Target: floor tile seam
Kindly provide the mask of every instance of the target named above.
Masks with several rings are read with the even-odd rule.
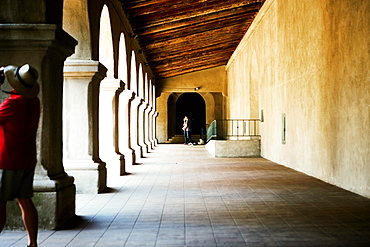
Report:
[[[105,234],[108,230],[109,228],[117,217],[122,211],[124,207],[132,197],[139,187],[140,185],[144,180],[147,174],[147,172],[142,178],[126,201],[122,206],[120,210],[116,213],[115,217],[114,217],[101,235],[97,241],[98,242]],[[106,206],[118,192],[117,192],[113,194],[116,194],[114,195],[101,207],[100,208],[92,218],[86,223],[84,227],[82,227],[66,246],[67,246],[86,228],[88,224],[89,224],[94,221],[93,220],[99,213],[104,208],[105,204]]]
[[[298,213],[302,215],[303,217],[307,219],[322,232],[323,232],[328,235],[328,234],[323,227],[324,226],[321,226],[316,222],[309,217],[305,215],[301,212],[295,207],[293,206],[294,207],[290,207]],[[326,215],[325,213],[326,212],[322,210],[317,206],[311,203],[307,202],[315,211],[316,213],[317,211],[321,212]],[[333,221],[341,224],[343,228],[344,227],[348,227],[348,226],[339,220],[333,217],[334,216],[329,216]],[[350,230],[354,231],[353,229]]]
[[[257,218],[258,218],[258,214],[257,216],[253,211],[249,205],[247,200],[241,195],[239,190],[235,189],[235,187],[233,186],[236,193],[237,194],[238,194],[240,199],[248,206],[250,212],[253,212],[254,216]],[[273,209],[261,196],[259,193],[256,193],[256,194],[264,204],[268,207]],[[261,186],[267,188],[265,189],[271,192],[269,193],[272,193],[276,195],[277,194],[272,191],[262,183],[258,181],[258,182]],[[235,221],[235,218],[231,212],[230,211],[230,207],[227,206],[229,205],[225,203],[230,213],[234,220],[235,224],[239,224]],[[249,186],[248,186],[250,190],[251,191],[255,193],[253,189]],[[264,223],[260,221],[260,219],[257,219],[261,222],[259,223]],[[279,215],[279,216],[281,219],[283,218]],[[255,180],[254,177],[253,179]],[[288,223],[287,225],[289,225]]]
[[[162,215],[161,215],[159,228],[157,233],[156,244],[157,245],[161,227],[165,223],[163,222],[166,205],[167,205],[168,197],[169,190],[172,183],[173,177],[174,168],[172,165],[171,169],[170,180],[169,178],[168,184],[165,201],[164,200],[164,205],[162,211]],[[184,230],[183,229],[184,241],[185,243],[185,233],[186,235],[185,228],[185,206],[183,202],[183,210],[184,214],[183,217],[184,221],[182,225]],[[184,196],[185,197],[184,186],[184,179],[182,179],[182,188],[183,194]],[[182,165],[181,167],[182,169],[181,174],[183,174],[184,167]],[[185,198],[184,199],[184,203],[185,202]]]
[[[212,231],[212,235],[215,243],[217,247],[218,243],[218,242],[216,238],[215,227],[213,223],[212,222],[211,215],[210,217],[209,211],[209,207],[204,199],[204,191],[200,185],[198,186],[200,186],[200,190],[202,194],[203,203],[204,203],[206,210],[206,211],[208,218],[209,223]],[[198,173],[197,175],[197,181],[199,181],[200,180],[198,176]],[[217,185],[216,188],[217,190]],[[186,231],[186,228],[185,229]]]
[[[70,239],[66,244],[65,246],[67,246],[72,243],[75,238],[76,240],[76,238],[80,233],[84,231],[84,230],[91,221],[92,219],[92,217],[89,217],[89,220],[84,223],[83,227],[79,228],[75,231],[71,231],[74,233],[69,237]],[[50,234],[42,240],[40,241],[39,239],[39,245],[40,245],[46,242],[50,239],[55,235],[61,231],[55,230],[51,230]],[[78,216],[77,213],[76,216]]]
[[[350,211],[342,209],[343,208],[339,208],[342,212],[344,214],[348,217],[348,216],[352,216],[349,218],[353,219],[357,219],[359,221],[368,222],[363,219],[364,218],[359,217],[354,213]],[[337,221],[346,226],[350,228],[350,226],[345,222],[341,219],[339,218],[337,218],[331,215],[333,218],[337,219]],[[331,203],[330,204],[334,205],[335,208],[335,204]],[[325,212],[325,210],[323,210],[321,211]],[[329,209],[329,213],[330,215],[330,211]],[[355,231],[356,230],[352,229],[353,230]]]
[[[330,240],[336,240],[331,236],[321,227],[310,219],[305,215],[297,210],[297,209],[293,207],[289,207],[291,208],[303,217],[307,219],[311,222],[312,226],[313,226],[317,229],[319,229],[321,233],[325,234],[328,237],[332,239]],[[300,234],[298,231],[299,228],[298,227],[294,227],[289,224],[289,222],[287,222],[285,218],[280,215],[279,215],[282,220],[297,234],[303,239],[304,237],[301,232]]]
[[[22,235],[19,237],[18,236],[16,242],[14,242],[8,247],[16,245],[18,243],[24,239],[27,239],[27,235],[23,230],[20,234]],[[7,231],[3,231],[0,233],[0,237],[3,235],[5,235]],[[13,232],[8,230],[9,234],[10,233]]]
[[[244,240],[244,243],[248,245],[248,240],[242,233],[240,227],[237,222],[235,218],[231,212],[230,210],[230,206],[225,202],[225,197],[224,199],[221,195],[221,200],[222,200],[227,210],[230,217],[233,221],[234,225],[238,230],[238,235],[239,233],[240,238]],[[234,186],[231,186],[234,190],[237,195],[239,195],[239,197],[243,202],[243,199],[240,194],[238,190],[236,190]],[[229,180],[229,179],[225,177],[225,174],[222,175],[224,175],[224,179],[226,179],[230,185],[232,184]],[[216,183],[216,185],[215,186],[219,193],[220,193],[219,188]],[[216,242],[217,244],[217,240],[216,238]]]
[[[277,194],[273,191],[272,191],[268,188],[267,188],[268,190],[281,200],[286,202],[288,207],[293,210],[304,218],[308,219],[311,223],[314,226],[319,229],[320,229],[321,232],[329,236],[330,237],[323,229],[308,217],[298,210],[296,207],[292,206],[289,205],[289,202],[287,202]],[[291,228],[294,232],[302,237],[304,237],[296,231],[297,228],[293,226],[292,227],[288,221],[280,214],[277,212],[276,216],[277,215]],[[316,206],[308,202],[305,202],[316,209],[314,210],[323,211]],[[276,209],[272,207],[268,206],[272,209],[270,210],[276,211]],[[302,199],[302,203],[304,201],[303,197]]]
[[[88,207],[88,205],[100,194],[96,194],[92,197],[89,197],[91,198],[87,201],[89,202],[86,202],[84,206],[79,209],[76,213],[77,215],[78,213],[78,212],[82,210],[87,207]],[[80,199],[78,197],[77,196],[76,200]]]
[[[348,231],[351,230],[351,232],[357,234],[358,237],[363,237],[363,235],[358,232],[355,230],[347,226],[343,226],[343,230],[345,227],[346,231],[346,235],[348,235]],[[332,231],[325,230],[325,228],[321,227],[319,227],[321,231],[335,240],[338,240],[333,236],[332,235]],[[370,241],[370,237],[369,236],[365,236],[365,237]]]
[[[278,244],[278,243],[271,233],[271,232],[267,226],[262,222],[258,216],[258,215],[255,214],[254,210],[253,210],[249,207],[251,206],[247,204],[247,208],[248,207],[250,212],[254,215],[255,219],[257,219],[259,223],[263,226],[266,232],[268,232],[269,235],[272,239],[277,246]],[[248,242],[248,239],[247,240]]]
[[[159,171],[156,173],[158,173],[155,179],[152,183],[152,185],[144,202],[140,210],[133,226],[127,238],[124,246],[126,245],[134,229],[137,224],[144,207],[145,207],[146,201],[147,203],[148,198],[153,190],[154,186],[155,188],[156,180],[157,182],[159,178],[162,170],[163,169],[163,165],[161,165],[161,167]],[[162,214],[161,214],[159,227],[157,229],[155,241],[155,243],[157,242],[160,226],[163,216],[164,205],[163,204],[162,210]],[[147,175],[149,173],[148,171]],[[152,170],[151,168],[150,171]]]
[[[141,208],[137,214],[137,216],[136,216],[133,224],[128,234],[127,235],[125,242],[124,241],[123,246],[127,246],[126,245],[129,239],[132,234],[140,216],[143,208],[145,204],[146,203],[143,203]],[[146,176],[144,176],[142,180],[138,185],[134,191],[133,192],[129,199],[127,200],[126,205],[129,200],[130,200],[132,196],[140,185],[143,180],[144,180]],[[120,213],[123,211],[124,207],[125,206],[123,206],[120,211]]]
[[[264,185],[264,184],[259,181],[258,182],[255,178],[254,180],[256,180],[261,186],[262,187],[263,187],[271,193],[275,195],[278,198],[285,203],[286,203],[287,206],[294,209],[296,211],[305,217],[306,217],[306,216],[302,214],[302,213],[298,211],[293,207],[289,206],[290,204],[291,203],[277,194],[269,188]],[[274,208],[267,203],[261,196],[259,193],[256,193],[256,194],[265,205],[270,208],[274,210]],[[306,201],[305,203],[310,203]],[[251,189],[253,190],[252,187]],[[304,201],[303,199],[302,202]]]
[[[82,207],[76,212],[76,215],[85,208],[88,207],[89,204],[94,200],[102,194],[97,194],[95,195],[89,199],[89,201]],[[111,201],[121,190],[124,186],[126,184],[130,181],[132,180],[132,178],[128,178],[130,179],[124,183],[124,184],[120,186],[120,188],[117,192],[111,193],[113,194],[109,200],[107,201]],[[99,208],[102,208],[100,205]],[[103,204],[105,205],[108,203]],[[78,198],[75,199],[78,200]]]
[[[344,229],[345,227],[346,231],[346,235],[350,229],[353,233],[355,233],[359,236],[363,236],[363,235],[351,227],[347,225],[342,223],[342,225],[340,227]],[[335,236],[332,236],[331,232],[325,229],[324,226],[322,226],[315,224],[317,227],[318,228],[327,235],[335,240],[338,240],[333,237]],[[365,237],[369,240],[370,240],[370,237],[369,236]],[[335,226],[338,227],[340,226]]]
[[[190,204],[190,205],[193,203],[188,203],[189,199],[191,200],[194,197],[189,197],[187,193],[184,193],[185,202],[184,205],[184,223],[185,239],[185,243],[187,243],[188,242],[187,233],[191,227],[189,226],[195,223],[192,222],[194,221],[189,221],[190,214],[189,216],[187,216],[190,209],[190,208],[185,207]],[[202,204],[205,208],[206,207],[206,203],[205,203],[200,184],[198,175],[196,174],[195,175],[196,183],[193,178],[192,185],[192,186],[197,185],[197,191],[200,192],[202,200]],[[209,224],[209,216],[207,211],[207,217]],[[184,188],[186,191],[186,186],[184,183]],[[194,222],[198,222],[198,217],[197,220]],[[196,223],[197,225],[200,223]],[[213,235],[213,230],[212,233]]]

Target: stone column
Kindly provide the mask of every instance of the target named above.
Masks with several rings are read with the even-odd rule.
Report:
[[[124,173],[125,167],[125,162],[123,154],[119,153],[117,143],[118,137],[118,105],[119,105],[118,101],[119,95],[124,89],[124,84],[120,79],[107,78],[102,81],[100,86],[99,107],[100,116],[99,117],[99,155],[103,161],[105,161],[107,165],[108,173],[110,172],[109,170],[113,171],[117,173]]]
[[[149,129],[149,133],[148,136],[151,148],[154,149],[155,145],[155,139],[154,141],[155,135],[155,125],[154,123],[155,119],[154,114],[155,116],[155,111],[153,107],[151,107],[149,113],[148,111],[149,116],[148,114]]]
[[[148,82],[148,100],[149,108],[147,116],[148,121],[147,126],[148,124],[147,141],[148,145],[150,149],[152,149],[154,148],[153,141],[153,113],[154,109],[153,102],[154,102],[153,97],[153,83],[150,79]]]
[[[143,103],[140,105],[138,113],[138,128],[139,126],[138,133],[139,145],[141,148],[142,156],[148,152],[148,147],[146,141],[146,133],[147,129],[146,122],[147,124],[146,112],[149,106],[143,99]]]
[[[125,174],[127,170],[128,166],[135,164],[136,160],[135,151],[131,147],[131,140],[130,142],[131,136],[130,132],[131,130],[130,126],[131,124],[131,103],[134,98],[135,94],[132,90],[124,90],[119,97],[119,138],[118,142],[119,152],[124,155],[125,162],[125,166],[126,170],[121,173],[121,175]]]
[[[131,137],[130,141],[131,143],[131,147],[135,152],[135,156],[138,157],[142,157],[142,150],[140,145],[139,144],[138,134],[139,128],[139,122],[138,124],[139,118],[139,108],[142,103],[143,103],[143,99],[139,97],[135,97],[131,104],[131,114],[130,119],[131,117],[130,129],[131,127],[130,133]]]
[[[151,94],[150,92],[151,98],[151,103],[153,108],[151,121],[152,125],[152,136],[151,140],[153,148],[158,144],[157,133],[156,135],[157,123],[156,125],[157,118],[159,114],[156,110],[157,108],[156,92],[154,83],[151,80]]]
[[[147,148],[147,152],[148,152],[153,148],[151,144],[150,138],[151,126],[151,117],[150,115],[153,108],[148,104],[147,103],[147,107],[144,113],[144,120],[145,118],[144,125],[144,134],[145,132],[144,138],[145,144]]]
[[[39,74],[41,113],[37,139],[38,160],[34,183],[34,195],[33,199],[39,212],[39,229],[54,229],[69,221],[75,214],[75,190],[74,179],[65,172],[62,161],[62,109],[63,87],[63,68],[65,59],[72,54],[77,43],[72,37],[55,25],[49,24],[0,24],[0,65],[12,65],[19,66],[25,63],[29,63],[38,70]],[[23,228],[21,216],[18,205],[13,201],[8,204],[8,213],[7,228],[16,229]]]
[[[63,123],[63,161],[66,171],[74,177],[77,190],[78,193],[97,193],[103,191],[106,187],[107,178],[106,169],[106,164],[99,159],[99,140],[98,136],[99,118],[99,86],[101,81],[105,76],[107,70],[102,64],[97,61],[87,60],[74,60],[68,59],[65,63],[64,74]]]
[[[155,136],[153,136],[154,146],[158,144],[158,139],[156,134],[157,124],[157,118],[159,114],[159,112],[155,111],[154,115],[153,116],[153,132]]]

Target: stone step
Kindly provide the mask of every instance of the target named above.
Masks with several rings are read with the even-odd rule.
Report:
[[[166,143],[177,144],[184,143],[184,136],[182,135],[175,135],[175,136],[169,139]],[[198,142],[200,138],[200,135],[198,134],[196,135],[192,135],[191,138],[194,142]]]

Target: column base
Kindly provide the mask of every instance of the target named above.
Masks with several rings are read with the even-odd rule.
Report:
[[[136,147],[132,147],[132,148],[134,151],[136,157],[143,158],[143,150],[141,146],[139,145],[134,146]],[[134,164],[137,162],[135,161],[133,164]]]
[[[130,166],[131,168],[133,164],[134,166],[136,162],[136,158],[135,151],[133,149],[129,148],[122,150],[122,152],[124,156],[126,168],[126,173],[124,174],[129,174],[130,172]]]
[[[141,147],[141,151],[142,157],[145,157],[143,156],[149,152],[149,148],[147,144],[148,143],[142,142],[144,143],[140,143],[139,146]]]
[[[77,193],[95,194],[103,191],[107,186],[107,171],[105,162],[98,163],[91,161],[63,161],[66,172],[74,177],[76,186]]]
[[[106,162],[107,174],[107,175],[109,182],[112,182],[117,177],[128,174],[127,173],[126,170],[126,163],[125,158],[123,154],[112,153],[112,154],[101,158]]]
[[[152,149],[152,144],[149,139],[146,143],[147,149],[147,153],[149,153],[153,148]]]
[[[133,165],[135,165],[136,161],[136,155],[134,150],[130,148],[126,148],[128,149],[124,149],[122,152],[125,157],[125,160],[126,166]]]
[[[54,230],[62,227],[75,217],[75,200],[76,188],[73,182],[73,177],[67,176],[60,179],[47,181],[41,180],[34,180],[34,194],[33,201],[38,211],[39,223],[39,230]],[[24,230],[21,212],[17,202],[15,201],[10,201],[7,205],[7,223],[5,229],[16,230]]]
[[[155,140],[153,139],[154,140],[150,140],[151,149],[153,150],[157,144]]]

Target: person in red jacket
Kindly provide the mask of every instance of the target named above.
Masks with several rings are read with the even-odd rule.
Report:
[[[4,229],[6,221],[6,202],[16,199],[22,211],[22,217],[28,236],[28,246],[37,246],[38,224],[38,216],[36,208],[32,200],[33,192],[33,181],[35,168],[37,160],[36,142],[36,138],[40,114],[40,102],[37,96],[39,91],[38,74],[34,68],[27,64],[17,67],[11,65],[0,68],[0,88],[6,79],[9,84],[13,89],[10,91],[0,90],[10,95],[0,106],[0,232]]]

